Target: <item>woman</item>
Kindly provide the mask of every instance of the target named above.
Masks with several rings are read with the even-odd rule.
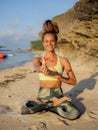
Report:
[[[54,32],[48,31],[50,32],[44,32],[42,36],[42,40],[45,51],[43,56],[41,57],[35,57],[33,60],[33,65],[35,70],[39,75],[40,88],[38,94],[37,102],[44,102],[44,103],[48,101],[53,103],[53,105],[50,104],[50,108],[48,105],[48,110],[56,113],[63,117],[71,120],[74,119],[78,118],[80,114],[78,110],[71,104],[71,98],[67,97],[64,97],[61,87],[62,82],[67,84],[74,85],[76,84],[76,79],[71,67],[70,63],[69,62],[65,57],[61,57],[56,55],[55,51],[54,51],[57,44],[57,38],[58,40],[56,33]],[[62,75],[64,71],[66,72],[67,76],[68,77],[63,77]]]
[[[59,32],[59,28],[57,23],[52,21],[53,20],[47,20],[43,23],[42,30],[39,34],[40,38],[41,36],[41,39],[44,32],[52,31],[56,33],[57,35]],[[58,46],[56,46],[55,51],[56,54],[60,56],[64,56],[62,52],[60,50]],[[41,55],[40,53],[35,56],[38,57],[42,55],[42,53]]]

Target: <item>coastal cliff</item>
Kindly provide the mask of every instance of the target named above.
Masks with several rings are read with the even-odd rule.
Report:
[[[93,61],[94,65],[98,65],[98,0],[81,0],[75,4],[71,9],[64,13],[60,15],[56,16],[52,19],[52,21],[57,23],[59,27],[60,33],[58,34],[59,40],[59,45],[58,45],[63,53],[65,55],[72,59],[78,59],[82,58],[81,62],[88,62]]]

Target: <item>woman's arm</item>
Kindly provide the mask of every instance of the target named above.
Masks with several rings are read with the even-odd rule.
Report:
[[[35,72],[40,72],[41,62],[41,58],[39,57],[35,57],[32,62],[33,63],[34,71]]]
[[[75,85],[76,83],[76,78],[71,66],[69,61],[67,61],[69,60],[63,57],[61,57],[61,60],[62,68],[63,66],[65,73],[66,71],[67,77],[62,76],[58,75],[58,77],[57,77],[60,81],[68,84]]]

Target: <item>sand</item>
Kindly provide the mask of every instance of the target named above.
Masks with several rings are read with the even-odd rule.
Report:
[[[34,99],[37,97],[37,92],[39,88],[38,74],[33,72],[32,61],[21,66],[3,70],[0,70],[0,130],[55,130],[53,129],[60,130],[97,130],[98,128],[98,67],[92,67],[94,66],[88,67],[88,65],[81,66],[76,63],[71,63],[77,79],[77,85],[75,86],[68,85],[64,84],[62,84],[62,89],[63,87],[64,94],[69,96],[72,98],[72,102],[78,107],[81,113],[81,117],[79,119],[71,121],[63,118],[53,113],[49,112],[44,112],[28,115],[21,115],[21,107],[26,101]]]

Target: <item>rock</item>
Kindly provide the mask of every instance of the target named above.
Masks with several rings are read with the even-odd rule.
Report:
[[[22,49],[18,48],[19,49],[15,52],[20,53],[24,52]]]

